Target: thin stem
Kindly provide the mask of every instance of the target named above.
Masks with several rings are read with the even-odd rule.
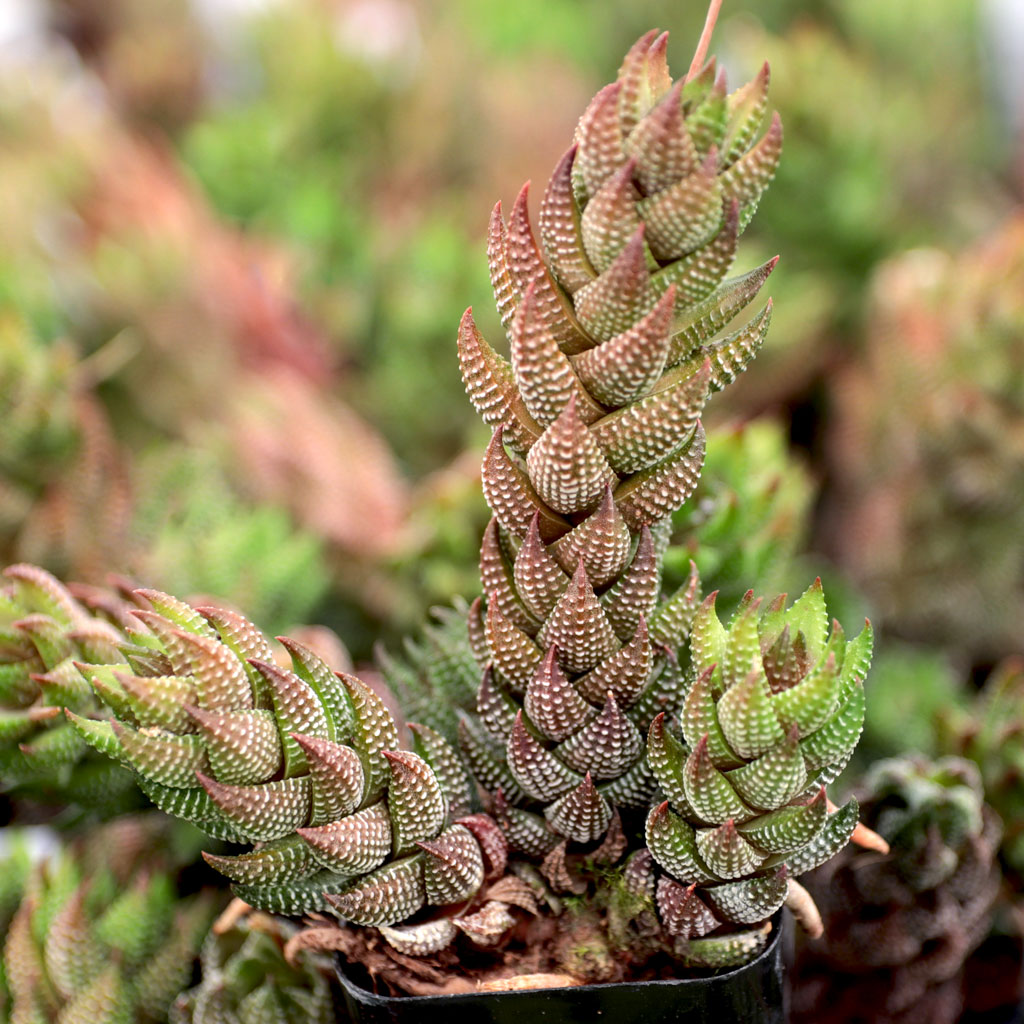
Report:
[[[694,78],[705,65],[712,35],[724,0],[710,0],[709,6],[703,30],[697,48],[686,77],[687,82]]]
[[[794,879],[787,879],[787,886],[788,890],[785,903],[797,921],[801,925],[811,938],[819,938],[825,931],[820,913],[810,893],[798,882]]]

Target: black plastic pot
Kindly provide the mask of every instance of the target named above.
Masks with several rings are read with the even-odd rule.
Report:
[[[777,918],[770,942],[756,959],[741,967],[709,977],[492,993],[488,992],[443,996],[382,996],[369,991],[354,981],[359,969],[338,960],[338,974],[354,1024],[523,1024],[567,1022],[578,1024],[684,1024],[786,1024],[781,934],[785,925]]]

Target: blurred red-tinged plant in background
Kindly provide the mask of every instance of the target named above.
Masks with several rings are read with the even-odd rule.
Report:
[[[1024,491],[1024,217],[1018,216],[989,238],[958,254],[918,249],[881,266],[875,277],[864,352],[835,382],[836,412],[829,438],[829,462],[833,482],[822,519],[821,542],[874,601],[885,624],[896,634],[960,651],[980,663],[1019,651],[1024,605],[1024,524],[1019,497]]]

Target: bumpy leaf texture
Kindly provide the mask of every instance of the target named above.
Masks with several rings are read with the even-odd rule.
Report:
[[[468,311],[459,330],[460,361],[468,395],[495,433],[483,463],[484,492],[495,516],[483,539],[480,570],[487,604],[470,610],[470,627],[483,671],[475,727],[462,727],[463,750],[486,788],[502,787],[509,844],[523,854],[547,856],[564,842],[589,844],[602,839],[617,809],[646,808],[659,785],[644,759],[644,739],[655,716],[680,710],[687,680],[677,655],[700,599],[696,574],[662,601],[660,568],[669,517],[697,485],[705,439],[699,418],[706,399],[745,368],[763,341],[770,321],[770,302],[737,329],[730,324],[753,300],[776,262],[728,279],[738,239],[774,172],[783,140],[778,116],[766,122],[768,70],[730,96],[713,62],[689,82],[671,80],[665,58],[667,37],[651,31],[630,50],[615,82],[598,92],[578,124],[575,141],[556,167],[540,202],[537,235],[531,223],[525,185],[506,218],[496,206],[487,238],[491,278],[512,358],[507,362],[481,337]]]
[[[0,790],[116,813],[138,805],[137,790],[131,775],[106,758],[97,758],[60,713],[63,706],[81,713],[95,714],[101,704],[74,664],[79,661],[127,666],[117,647],[121,634],[115,623],[125,612],[125,605],[109,595],[102,608],[89,607],[90,590],[81,587],[81,601],[51,575],[36,566],[20,564],[6,568],[0,588]]]
[[[726,628],[717,618],[714,593],[699,608],[690,633],[692,679],[685,700],[675,716],[658,715],[648,737],[648,761],[666,799],[648,814],[646,841],[656,863],[676,885],[689,886],[686,919],[679,927],[678,888],[658,889],[657,902],[664,926],[675,935],[681,953],[700,962],[726,940],[704,937],[722,921],[753,925],[772,915],[787,897],[787,879],[822,864],[845,846],[857,822],[857,801],[830,812],[824,789],[844,767],[858,739],[864,718],[863,683],[871,657],[872,635],[869,625],[855,640],[847,641],[837,621],[829,626],[820,580],[787,609],[784,594],[767,605],[749,593]],[[712,916],[695,913],[698,900]]]
[[[235,890],[248,904],[285,915],[332,908],[344,921],[371,926],[392,926],[429,909],[467,904],[486,881],[505,869],[505,841],[496,825],[484,815],[471,816],[469,781],[458,755],[438,733],[423,725],[413,727],[415,751],[401,749],[396,724],[378,696],[356,677],[333,671],[313,650],[290,638],[279,638],[292,666],[278,664],[272,643],[242,615],[216,607],[194,608],[159,591],[134,591],[135,609],[114,647],[123,660],[116,666],[78,662],[74,667],[82,682],[90,681],[115,717],[108,721],[67,712],[72,726],[86,741],[134,769],[144,792],[163,810],[193,822],[212,836],[256,847],[237,856],[207,855],[209,863],[233,881]]]

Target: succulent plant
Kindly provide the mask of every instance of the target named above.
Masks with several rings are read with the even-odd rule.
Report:
[[[73,374],[75,354],[67,344],[41,345],[23,323],[9,315],[0,319],[0,475],[0,542],[9,553],[13,548],[12,540],[45,485],[47,472],[54,469],[64,470],[75,449],[76,437],[75,411],[70,380]]]
[[[870,770],[859,792],[865,820],[891,844],[888,856],[850,847],[808,881],[825,920],[825,939],[808,947],[794,987],[800,1020],[821,1020],[826,1009],[838,1019],[852,1019],[866,1006],[874,1007],[872,1019],[884,1024],[925,1020],[950,1023],[960,1018],[963,961],[988,931],[1000,876],[995,860],[1001,831],[999,819],[985,803],[980,774],[970,761],[953,757],[931,762],[910,757],[880,761]]]
[[[630,50],[615,82],[598,93],[579,122],[575,141],[552,175],[539,211],[542,251],[533,238],[524,186],[505,225],[499,203],[492,214],[488,250],[496,301],[511,344],[511,364],[486,345],[468,310],[458,331],[460,360],[468,394],[494,434],[483,463],[483,490],[495,516],[484,533],[480,571],[487,599],[470,608],[470,634],[485,670],[478,697],[479,725],[464,724],[462,740],[470,766],[488,789],[502,792],[509,804],[540,803],[546,818],[515,808],[519,834],[512,845],[533,854],[550,852],[561,840],[589,843],[606,833],[617,804],[643,806],[655,787],[643,757],[643,733],[654,714],[682,696],[682,674],[669,651],[682,641],[700,598],[695,574],[662,604],[659,560],[670,515],[693,490],[704,458],[704,434],[698,418],[705,399],[741,371],[763,340],[770,317],[770,302],[748,323],[719,340],[712,339],[753,299],[775,262],[725,281],[741,230],[773,172],[782,143],[777,115],[760,141],[755,141],[766,110],[768,71],[729,98],[712,63],[690,81],[671,82],[665,59],[667,36],[650,32]]]
[[[282,504],[253,502],[242,497],[222,459],[192,445],[167,441],[134,458],[118,443],[90,376],[89,366],[69,343],[47,343],[15,321],[0,320],[0,547],[5,562],[23,559],[45,566],[62,576],[96,582],[113,569],[178,592],[216,594],[220,600],[242,604],[263,620],[282,628],[304,621],[327,587],[323,545],[312,533],[296,529]],[[111,354],[96,354],[94,366]]]
[[[427,906],[465,905],[489,877],[500,875],[505,865],[505,842],[491,819],[471,813],[469,780],[456,754],[438,733],[425,726],[413,726],[415,752],[401,749],[396,724],[379,697],[358,678],[334,671],[306,645],[285,637],[279,638],[291,658],[292,670],[277,665],[268,639],[239,614],[213,606],[196,609],[168,595],[148,590],[134,592],[139,606],[121,648],[131,668],[86,664],[79,667],[117,717],[111,721],[92,721],[69,712],[70,721],[88,742],[137,771],[142,789],[162,810],[194,823],[211,837],[258,846],[237,856],[206,854],[207,862],[234,881],[235,892],[252,906],[287,915],[332,908],[349,923],[384,927],[401,923]],[[447,918],[432,928],[431,941],[453,938],[457,925]],[[401,945],[404,936],[396,931],[390,940]],[[409,937],[408,946],[427,940]]]
[[[548,881],[567,886],[566,857],[574,844],[594,844],[621,828],[622,815],[645,807],[664,782],[644,744],[650,727],[682,767],[688,752],[664,728],[664,717],[681,713],[695,674],[675,655],[701,602],[696,571],[663,602],[660,562],[672,515],[693,491],[703,461],[704,438],[698,417],[707,397],[742,371],[766,336],[771,302],[742,327],[720,336],[757,293],[775,261],[727,281],[738,238],[774,171],[782,143],[778,116],[758,140],[767,105],[768,70],[730,97],[712,65],[673,86],[665,62],[666,37],[649,32],[628,53],[616,82],[599,92],[578,124],[576,140],[551,177],[540,208],[541,250],[533,239],[524,187],[506,224],[496,206],[488,236],[492,283],[511,349],[511,364],[486,345],[467,312],[458,335],[463,377],[474,405],[495,431],[483,463],[483,490],[494,514],[481,547],[481,577],[488,599],[470,609],[470,636],[484,669],[475,718],[461,722],[463,751],[477,779],[495,796],[495,812],[514,852],[544,860]],[[858,737],[863,707],[858,695],[868,652],[851,658],[846,679],[838,681],[844,645],[837,632],[833,660],[824,666],[824,599],[819,620],[803,639],[787,634],[779,653],[801,668],[774,682],[780,692],[813,668],[804,687],[773,699],[770,685],[746,680],[759,649],[755,610],[743,613],[745,643],[729,705],[757,704],[773,723],[771,742],[764,735],[737,754],[717,731],[710,753],[697,725],[712,728],[716,701],[726,690],[720,663],[714,683],[703,682],[705,706],[686,731],[694,762],[718,792],[721,773],[764,755],[801,766],[764,804],[723,801],[713,818],[682,804],[700,824],[730,825],[719,841],[736,847],[736,825],[796,799],[830,759],[843,760]],[[773,893],[758,903],[739,885],[734,905],[723,892],[719,912],[741,922],[763,922],[785,897],[786,882],[758,880]],[[720,921],[708,915],[691,923],[681,908],[673,921],[682,940],[712,930]],[[829,721],[809,775],[796,745]],[[766,852],[727,876],[691,870],[700,882],[757,874],[770,857]],[[841,846],[857,821],[854,805],[828,824]],[[782,815],[815,820],[815,836],[826,817],[824,796],[808,812],[790,809]],[[710,939],[693,960],[731,955]],[[821,691],[811,707],[795,712],[809,690]]]
[[[346,1019],[336,1012],[328,977],[332,969],[329,959],[301,951],[293,962],[285,958],[285,944],[300,926],[281,918],[253,911],[222,927],[217,924],[207,935],[200,952],[201,981],[196,987],[178,995],[170,1010],[170,1024],[241,1024],[246,1021],[267,1024],[289,1024],[300,1021],[310,1024],[329,1024]]]
[[[413,750],[402,750],[397,726],[378,696],[357,678],[335,671],[303,644],[281,637],[292,667],[277,665],[270,642],[245,617],[219,607],[193,606],[155,590],[136,590],[117,650],[128,665],[78,664],[114,717],[109,722],[67,713],[83,739],[133,768],[150,800],[219,839],[256,845],[248,853],[206,856],[250,906],[285,914],[331,911],[345,923],[376,929],[397,954],[438,954],[461,935],[482,947],[498,945],[516,922],[515,907],[531,913],[602,885],[599,868],[619,877],[641,914],[653,915],[657,942],[688,963],[716,967],[743,962],[764,945],[771,915],[799,889],[790,876],[817,865],[845,844],[857,823],[856,802],[832,810],[823,788],[845,764],[860,732],[871,631],[848,643],[837,622],[830,631],[820,582],[787,610],[785,595],[766,605],[748,593],[727,628],[717,618],[714,594],[702,602],[697,570],[663,600],[661,561],[674,513],[695,487],[705,452],[699,417],[706,398],[740,373],[765,338],[771,302],[738,329],[731,322],[753,300],[775,262],[726,280],[740,234],[772,174],[782,145],[779,119],[758,139],[767,106],[768,69],[730,97],[712,62],[673,86],[665,64],[666,36],[651,32],[632,47],[615,82],[594,97],[548,187],[539,213],[543,253],[534,240],[524,187],[506,225],[498,206],[489,227],[489,262],[499,313],[510,337],[511,363],[487,346],[467,311],[457,336],[463,377],[474,405],[494,431],[482,468],[483,491],[495,516],[485,531],[479,568],[487,597],[468,608],[467,642],[482,671],[474,709],[458,722],[468,772],[439,731],[412,725]],[[470,666],[450,618],[414,656],[407,686],[466,687]]]
[[[75,347],[66,340],[51,341],[10,313],[0,319],[0,547],[7,561],[23,559],[47,563],[54,571],[85,577],[109,567],[121,552],[130,515],[127,470],[100,404],[87,383],[89,372]],[[99,504],[106,510],[103,516],[94,515]]]
[[[171,875],[160,871],[154,861],[154,848],[161,838],[162,825],[128,818],[96,830],[84,841],[30,870],[21,899],[6,931],[0,1004],[5,1020],[78,1024],[157,1024],[165,1020],[170,1003],[192,977],[195,956],[213,914],[210,894],[178,899]]]
[[[944,708],[939,720],[939,742],[942,747],[973,761],[980,771],[987,801],[999,814],[1004,824],[1001,854],[1007,865],[1019,876],[1024,876],[1024,662],[1018,658],[1010,658],[998,665],[991,673],[971,706]]]
[[[132,776],[105,757],[97,758],[60,711],[66,707],[87,716],[97,713],[102,707],[75,663],[128,664],[117,648],[123,636],[108,618],[87,608],[51,575],[33,566],[17,565],[6,568],[0,594],[0,789],[112,811],[134,805],[138,797]],[[113,599],[107,605],[114,617],[120,612],[119,603]]]
[[[714,594],[703,603],[690,630],[691,682],[682,705],[675,710],[678,729],[672,730],[663,711],[653,720],[646,757],[666,799],[652,810],[646,822],[647,849],[662,875],[645,874],[645,884],[654,892],[661,920],[688,959],[714,964],[734,961],[745,947],[756,950],[763,941],[763,929],[702,939],[723,923],[757,925],[769,918],[789,896],[789,878],[819,866],[845,846],[857,824],[857,800],[832,810],[824,789],[845,766],[860,734],[864,715],[863,681],[871,658],[871,627],[850,642],[834,620],[830,636],[821,582],[817,582],[787,610],[784,595],[766,606],[749,594],[725,629],[714,611]]]

